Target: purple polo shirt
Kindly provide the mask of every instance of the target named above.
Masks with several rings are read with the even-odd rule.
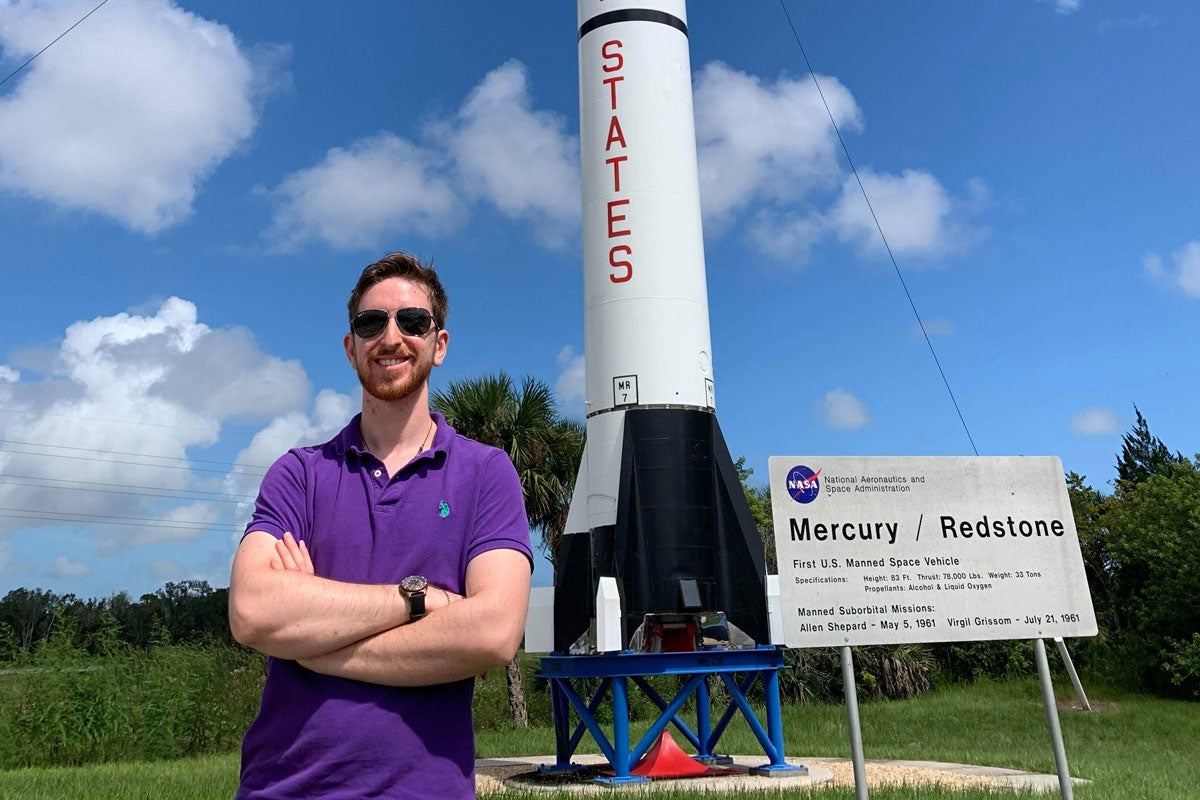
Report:
[[[390,479],[382,462],[364,448],[357,415],[336,438],[321,446],[293,449],[276,461],[264,478],[247,532],[261,530],[280,538],[288,530],[307,543],[317,576],[356,583],[397,583],[412,573],[426,576],[430,582],[464,594],[467,564],[476,556],[492,549],[514,549],[532,559],[528,527],[518,475],[505,452],[457,435],[440,414],[432,414],[439,426],[431,447]],[[313,673],[293,661],[271,657],[259,715],[244,735],[239,798],[475,798],[471,679],[418,688],[394,688]]]

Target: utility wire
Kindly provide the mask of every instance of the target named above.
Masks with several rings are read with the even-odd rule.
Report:
[[[0,412],[20,415],[44,417],[54,417],[96,422],[109,422],[113,423],[181,430],[203,431],[208,432],[212,428],[205,426],[191,426],[149,422],[142,420],[133,420],[95,417],[39,411],[28,409],[0,408]],[[294,438],[285,436],[260,433],[255,436],[268,439],[274,439],[291,442]]]
[[[268,466],[244,464],[214,460],[197,459],[182,457],[163,456],[147,453],[142,453],[89,448],[73,446],[0,439],[0,445],[18,445],[23,446],[73,450],[83,452],[89,452],[110,455],[120,455],[159,459],[184,462],[186,464],[198,463],[211,464],[229,467],[239,467],[257,470],[267,470]],[[44,455],[39,453],[29,453],[36,455]],[[13,452],[26,452],[24,451],[9,451]]]
[[[0,81],[1,86],[24,69],[43,53],[73,30],[85,20],[106,4],[109,0],[103,0],[100,3],[61,34],[9,74]]]
[[[55,515],[50,512],[34,512],[48,516],[36,516],[24,513],[3,513],[9,510],[0,508],[0,517],[56,522],[117,525],[123,526],[192,531],[200,533],[207,532],[213,529],[222,530],[241,531],[243,527],[232,525],[223,525],[215,523],[210,525],[196,526],[188,526],[161,521],[147,522],[126,521],[122,518],[115,517],[83,520],[72,518],[79,516],[97,516],[72,514],[68,515]],[[17,509],[14,511],[29,511],[24,509]]]
[[[188,465],[178,465],[149,463],[119,459],[104,459],[85,456],[76,456],[54,453],[32,453],[27,451],[15,450],[0,446],[0,452],[6,452],[16,455],[33,456],[47,458],[55,458],[88,461],[101,464],[116,464],[164,469],[184,470],[202,472],[227,473],[228,470],[215,468],[195,467]],[[245,473],[248,474],[265,474],[265,468],[257,468],[263,470],[263,473]]]
[[[65,511],[57,512],[34,509],[0,507],[0,512],[9,512],[15,514],[44,514],[47,519],[79,522],[88,521],[109,521],[109,524],[126,524],[130,521],[134,521],[150,523],[154,526],[183,529],[206,529],[212,527],[225,527],[234,528],[238,526],[209,523],[196,520],[163,520],[159,518],[117,515],[93,514]],[[87,520],[66,520],[67,517],[83,517]]]
[[[140,497],[179,500],[197,502],[216,502],[236,504],[248,503],[255,498],[247,497],[240,499],[226,499],[218,497],[193,497],[185,495],[172,493],[163,493],[141,492],[116,489],[110,489],[83,487],[49,486],[42,484],[18,480],[11,480],[6,476],[0,475],[0,484],[63,491],[83,491],[97,493],[115,494]]]
[[[847,146],[824,95],[814,69],[807,55],[784,0],[780,0],[780,4],[798,46],[849,164],[902,287],[919,325],[928,347],[976,457],[979,452],[934,347],[885,234],[880,224]]]
[[[155,492],[164,492],[175,493],[179,499],[198,500],[212,500],[222,498],[229,498],[236,502],[246,502],[253,501],[254,497],[204,490],[176,489],[169,487],[148,486],[118,483],[89,481],[74,479],[64,479],[42,476],[16,475],[9,473],[0,473],[0,482],[15,483],[19,485],[35,485],[20,483],[31,480],[78,484],[89,486],[129,489],[140,489]],[[187,497],[183,493],[194,495],[210,495],[213,497]],[[62,489],[70,489],[79,487],[61,487],[51,486],[43,488]]]

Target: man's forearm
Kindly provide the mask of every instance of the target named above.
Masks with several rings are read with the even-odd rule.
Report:
[[[356,584],[341,582],[293,571],[259,571],[250,578],[240,581],[230,600],[231,624],[236,638],[243,643],[271,656],[290,659],[306,659],[333,653],[351,644],[401,625],[408,621],[407,602],[395,585]]]
[[[521,605],[517,614],[487,598],[468,598],[436,611],[421,621],[372,635],[330,653],[300,660],[301,664],[319,673],[389,686],[419,686],[446,683],[473,676],[509,662],[518,648],[525,609]]]

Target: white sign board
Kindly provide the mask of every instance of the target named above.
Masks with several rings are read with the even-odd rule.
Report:
[[[786,645],[804,647],[1091,636],[1098,632],[1060,459],[1051,457],[864,457],[772,456],[768,463]]]

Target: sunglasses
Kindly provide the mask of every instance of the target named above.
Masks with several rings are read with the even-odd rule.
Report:
[[[409,336],[422,337],[438,327],[430,311],[417,307],[399,308],[394,314],[397,326],[401,333]],[[380,335],[386,328],[389,320],[393,315],[383,309],[367,309],[355,315],[351,323],[351,331],[361,339],[370,339]]]

